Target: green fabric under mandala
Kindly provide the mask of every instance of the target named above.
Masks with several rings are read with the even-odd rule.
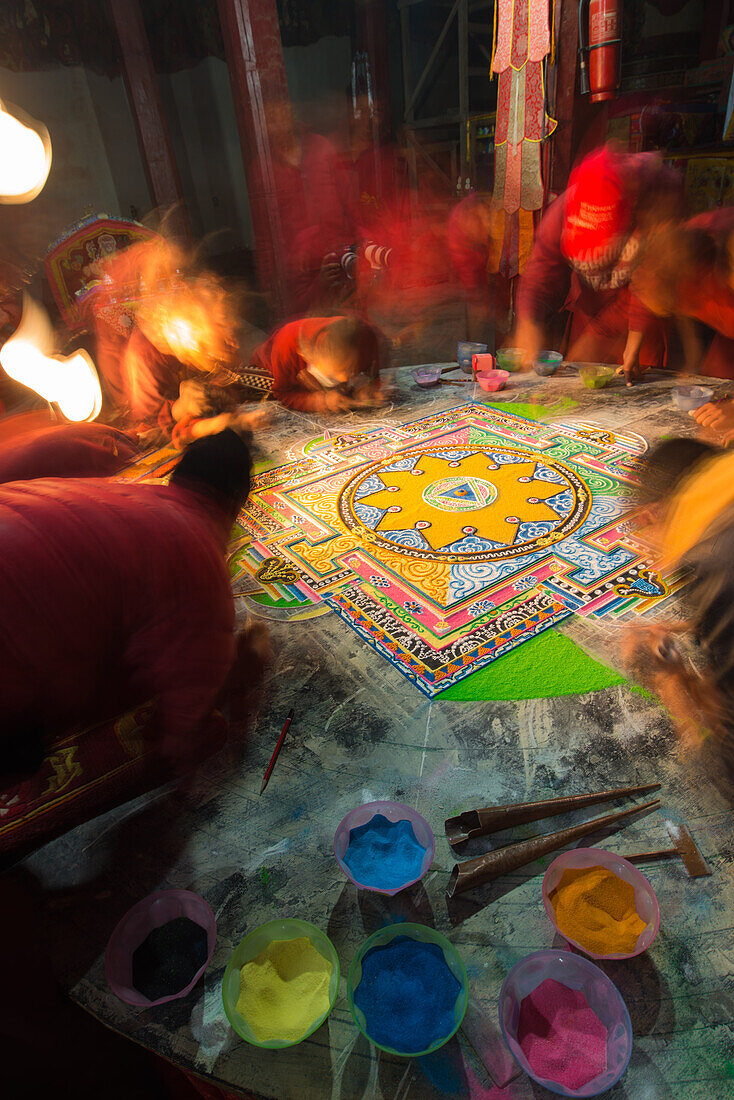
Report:
[[[529,640],[495,661],[471,674],[439,694],[441,700],[505,701],[581,694],[626,683],[624,677],[590,657],[571,640],[554,630],[549,629]]]
[[[577,402],[570,398],[564,398],[553,404],[548,406],[542,404],[505,402],[487,403],[493,409],[532,420],[536,420],[563,413],[577,406]]]

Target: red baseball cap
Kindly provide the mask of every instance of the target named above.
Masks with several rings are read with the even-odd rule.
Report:
[[[632,218],[632,204],[622,171],[623,158],[605,147],[585,158],[571,174],[567,191],[565,217],[561,240],[561,251],[574,264],[602,268],[612,265],[619,256],[629,235]]]

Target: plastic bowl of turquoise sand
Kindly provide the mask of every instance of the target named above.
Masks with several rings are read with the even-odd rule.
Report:
[[[281,1049],[298,1044],[316,1031],[325,1021],[332,1011],[338,997],[340,980],[340,965],[336,950],[330,939],[315,924],[294,918],[281,918],[266,923],[257,927],[241,940],[232,953],[227,963],[222,983],[222,1000],[225,1013],[234,1031],[252,1045],[267,1049]],[[276,1039],[258,1040],[251,1026],[237,1008],[241,990],[241,970],[243,966],[263,953],[272,942],[308,938],[315,950],[332,965],[328,989],[329,1003],[327,1011],[312,1021],[309,1027],[296,1039]]]
[[[636,867],[621,856],[603,849],[582,847],[564,852],[557,856],[548,867],[542,881],[542,896],[545,909],[549,919],[560,936],[573,946],[592,958],[613,961],[632,958],[647,950],[652,944],[659,932],[661,917],[658,899],[650,882]],[[551,897],[566,870],[581,870],[600,866],[609,871],[628,884],[634,891],[634,906],[641,920],[645,922],[645,928],[641,931],[634,949],[628,953],[599,955],[581,943],[571,939],[558,927]]]
[[[595,964],[569,950],[550,949],[533,953],[519,960],[508,973],[502,986],[499,999],[499,1020],[502,1033],[509,1050],[524,1072],[540,1085],[560,1096],[585,1098],[597,1096],[609,1090],[625,1073],[632,1053],[633,1033],[629,1012],[616,986]],[[538,1076],[531,1067],[518,1039],[522,1001],[550,978],[569,989],[581,993],[607,1032],[606,1051],[606,1068],[578,1089],[571,1089],[554,1080]]]
[[[351,964],[347,978],[347,994],[349,1007],[356,1024],[369,1041],[386,1053],[403,1057],[421,1057],[432,1053],[447,1043],[459,1029],[467,1009],[469,996],[467,973],[459,952],[449,940],[429,926],[410,923],[396,923],[381,929],[371,935],[359,948]],[[367,955],[375,949],[386,947],[398,937],[404,937],[408,940],[438,947],[443,955],[443,960],[459,986],[455,1002],[447,1014],[449,1018],[445,1033],[434,1040],[426,1049],[411,1051],[400,1049],[376,1038],[370,1032],[370,1025],[364,1013],[354,1001],[363,976],[363,964]],[[386,1024],[386,1031],[390,1031],[391,1020],[384,1011],[381,1015],[381,1024]],[[396,1042],[400,1025],[399,1021],[394,1021]]]
[[[386,895],[393,896],[419,881],[425,875],[432,864],[435,852],[435,839],[429,824],[423,816],[409,806],[394,801],[385,800],[365,803],[351,810],[342,820],[336,830],[334,838],[334,852],[337,863],[348,879],[358,888]],[[363,882],[358,879],[345,861],[345,857],[350,844],[351,832],[371,822],[376,815],[381,815],[390,823],[410,822],[416,842],[425,850],[418,873],[408,875],[399,885],[376,885]]]

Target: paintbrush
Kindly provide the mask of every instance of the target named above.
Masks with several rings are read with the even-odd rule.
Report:
[[[273,753],[265,773],[260,790],[260,796],[264,792],[270,780],[271,775],[278,757],[283,745],[286,735],[294,715],[294,709],[292,708],[288,715]]]

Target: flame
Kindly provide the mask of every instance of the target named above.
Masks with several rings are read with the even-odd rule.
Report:
[[[66,357],[53,354],[54,336],[52,325],[44,309],[25,294],[21,321],[15,332],[0,349],[0,364],[11,378],[33,390],[47,401],[55,403],[65,418],[72,422],[94,420],[101,410],[102,396],[100,384],[94,362],[86,351],[81,349]]]
[[[0,100],[0,203],[13,204],[29,202],[38,195],[44,186],[50,170],[52,155],[51,144],[48,132],[44,126],[21,113],[25,121],[10,113]]]

